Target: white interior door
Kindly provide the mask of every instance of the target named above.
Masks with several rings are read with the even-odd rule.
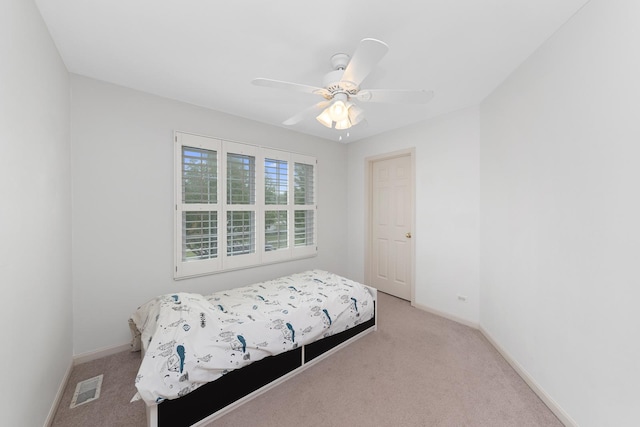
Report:
[[[411,156],[407,155],[385,159],[377,160],[371,164],[370,203],[371,211],[369,216],[370,220],[370,283],[381,291],[411,301],[413,247],[412,243],[413,203],[413,178]]]

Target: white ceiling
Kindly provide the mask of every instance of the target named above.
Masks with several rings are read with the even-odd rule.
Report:
[[[435,91],[435,98],[427,105],[362,104],[368,123],[351,128],[349,133],[325,128],[313,119],[291,126],[293,130],[336,141],[343,134],[344,142],[353,141],[473,105],[477,105],[588,0],[370,0],[327,0],[316,2],[297,0],[56,0],[35,0],[69,71],[131,88],[279,126],[288,118],[321,100],[320,96],[255,86],[250,83],[253,78],[264,77],[322,87],[323,75],[332,70],[329,59],[336,52],[352,53],[361,39],[369,37],[385,41],[390,51],[360,86],[372,89],[425,89]]]

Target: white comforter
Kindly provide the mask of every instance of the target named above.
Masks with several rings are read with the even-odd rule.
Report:
[[[145,352],[136,380],[136,386],[141,397],[148,403],[157,403],[182,396],[202,385],[218,378],[227,372],[268,356],[284,352],[345,330],[374,317],[374,301],[365,286],[327,271],[314,270],[205,296],[189,293],[179,293],[160,296],[141,306],[131,317],[141,334],[142,345]]]

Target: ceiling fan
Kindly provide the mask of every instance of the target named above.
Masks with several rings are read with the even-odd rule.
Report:
[[[284,121],[283,124],[289,126],[294,125],[307,118],[315,116],[319,123],[327,127],[340,130],[347,129],[362,122],[364,118],[364,112],[355,102],[399,103],[418,104],[430,102],[434,95],[433,91],[413,90],[360,89],[360,85],[388,51],[388,45],[382,41],[371,38],[364,38],[361,42],[352,56],[342,53],[335,54],[330,58],[333,70],[324,76],[323,87],[318,87],[295,83],[264,78],[257,78],[251,81],[254,85],[303,92],[322,96],[324,100],[306,109]]]

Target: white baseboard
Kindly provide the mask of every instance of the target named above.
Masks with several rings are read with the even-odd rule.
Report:
[[[89,352],[79,354],[73,356],[73,366],[77,365],[91,361],[95,360],[121,352],[126,351],[131,349],[130,343],[114,346],[106,347],[96,350]]]
[[[58,407],[60,403],[70,376],[74,365],[73,360],[71,360],[63,378],[60,384],[57,392],[45,422],[44,426],[49,426],[53,423],[56,412]]]
[[[430,313],[464,325],[470,327],[474,329],[479,329],[479,324],[458,317],[435,309],[433,309],[423,305],[415,303],[412,303],[412,306],[419,309]]]
[[[414,307],[433,314],[479,330],[492,345],[535,393],[566,427],[578,427],[578,424],[560,406],[535,380],[515,359],[511,357],[509,353],[505,351],[481,325],[422,305],[413,303]]]
[[[509,353],[495,341],[491,335],[481,326],[479,326],[479,330],[485,337],[496,349],[526,383],[566,427],[578,427],[578,425],[560,406],[536,381],[515,359],[511,357]]]

